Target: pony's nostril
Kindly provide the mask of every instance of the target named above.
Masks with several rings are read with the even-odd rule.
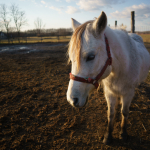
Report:
[[[73,103],[75,107],[78,103],[78,98],[73,98],[74,103],[73,101]]]

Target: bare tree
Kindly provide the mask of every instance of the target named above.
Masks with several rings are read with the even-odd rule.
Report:
[[[0,16],[1,20],[0,25],[1,28],[4,27],[6,31],[8,40],[9,43],[9,31],[11,20],[9,16],[9,12],[6,10],[8,9],[6,5],[5,4],[1,4],[0,7]]]
[[[2,21],[1,19],[0,22],[0,31],[2,31],[2,25],[3,27]]]
[[[35,19],[37,20],[34,21],[34,24],[38,34],[40,34],[43,27],[44,29],[45,25],[45,23],[44,25],[42,19],[39,18],[39,17]]]
[[[27,24],[27,20],[25,14],[25,12],[24,11],[20,11],[18,6],[16,4],[12,4],[10,8],[11,14],[12,17],[15,24],[16,29],[18,34],[18,40],[20,44],[20,34],[21,28]]]

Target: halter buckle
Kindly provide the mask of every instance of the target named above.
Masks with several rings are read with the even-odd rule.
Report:
[[[94,80],[93,83],[93,85],[98,81],[96,80]]]

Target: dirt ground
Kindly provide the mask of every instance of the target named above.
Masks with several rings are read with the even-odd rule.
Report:
[[[103,90],[95,91],[91,96],[86,107],[78,109],[74,109],[66,100],[66,93],[69,81],[69,77],[70,67],[67,63],[66,55],[67,47],[65,46],[57,46],[53,47],[45,46],[39,46],[40,51],[28,53],[22,53],[22,49],[16,53],[11,52],[7,53],[0,53],[0,150],[28,150],[32,149],[37,150],[89,150],[104,149],[112,150],[116,149],[123,150],[150,150],[150,80],[147,80],[140,85],[136,90],[135,95],[130,108],[130,113],[128,121],[128,127],[127,129],[129,136],[128,142],[126,143],[119,139],[120,123],[121,118],[120,111],[120,105],[118,105],[117,110],[113,134],[113,143],[109,146],[104,145],[101,141],[107,125],[107,105],[103,94]],[[146,44],[147,47],[150,51],[150,44]]]

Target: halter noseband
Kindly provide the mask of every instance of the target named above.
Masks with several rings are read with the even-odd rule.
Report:
[[[101,77],[105,71],[107,67],[107,66],[112,64],[112,58],[110,53],[110,49],[107,37],[104,35],[105,37],[105,41],[106,45],[107,55],[108,57],[104,66],[100,72],[94,79],[88,78],[84,78],[77,76],[76,76],[71,73],[70,74],[70,79],[81,82],[93,84],[96,88],[97,89],[99,85],[98,82],[98,81]]]

